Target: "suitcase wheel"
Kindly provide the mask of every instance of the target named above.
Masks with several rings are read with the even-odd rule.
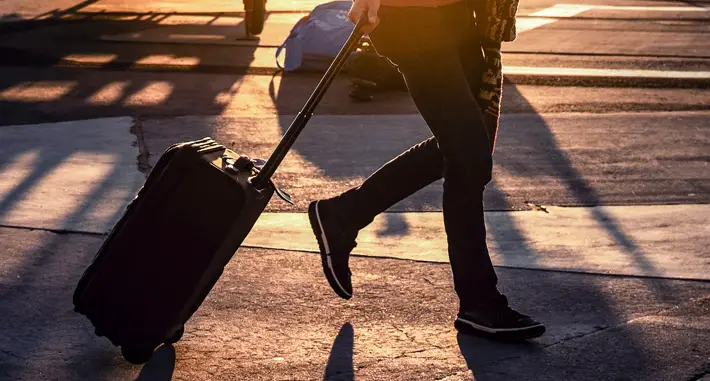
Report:
[[[128,362],[136,365],[140,365],[145,363],[149,361],[152,357],[153,353],[153,349],[145,348],[141,348],[121,347],[121,351],[124,358]]]
[[[166,344],[174,344],[178,342],[182,337],[184,333],[184,326],[181,326],[171,337],[170,336],[166,342]]]

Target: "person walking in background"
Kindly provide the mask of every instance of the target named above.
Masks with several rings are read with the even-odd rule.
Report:
[[[460,301],[455,327],[463,333],[481,333],[502,339],[526,339],[541,336],[545,331],[544,325],[510,307],[506,298],[497,288],[497,277],[487,249],[482,194],[492,175],[492,157],[498,126],[502,88],[501,43],[515,39],[515,16],[519,0],[355,0],[349,14],[352,22],[367,18],[365,29],[378,52],[392,61],[403,75],[414,103],[433,134],[430,138],[412,147],[387,163],[370,176],[360,185],[332,198],[313,201],[308,208],[309,219],[320,248],[323,270],[330,285],[340,297],[348,299],[352,296],[351,273],[349,267],[349,255],[356,245],[357,232],[372,222],[377,215],[422,188],[443,177],[443,214],[455,289]]]

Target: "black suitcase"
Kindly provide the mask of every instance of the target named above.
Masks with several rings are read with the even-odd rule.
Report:
[[[263,167],[246,156],[234,152],[210,138],[176,144],[167,149],[151,171],[143,186],[106,239],[79,281],[73,296],[75,311],[86,316],[93,324],[97,335],[106,337],[116,346],[120,346],[125,359],[138,365],[149,360],[155,348],[164,343],[175,343],[181,338],[186,323],[206,297],[276,191],[287,202],[290,198],[274,186],[271,177],[312,115],[318,103],[334,78],[346,62],[362,34],[358,24],[271,156]]]

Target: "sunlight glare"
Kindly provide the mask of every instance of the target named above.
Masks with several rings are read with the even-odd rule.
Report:
[[[112,171],[118,158],[115,154],[101,153],[74,152],[59,162],[56,166],[41,174],[41,178],[34,183],[32,187],[24,192],[21,202],[15,202],[12,208],[0,217],[0,223],[18,226],[35,226],[38,220],[42,220],[42,225],[58,229],[64,229],[76,227],[80,219],[86,220],[87,216],[74,216],[77,208],[81,208],[89,200],[94,188],[100,185]],[[11,177],[9,184],[0,184],[3,190],[10,185],[15,184],[10,190],[21,183],[17,181],[36,169],[36,165],[28,165],[27,161],[18,161],[16,168],[17,174]],[[37,156],[37,151],[32,153]]]
[[[196,66],[200,63],[200,59],[197,57],[176,57],[172,55],[151,55],[140,59],[136,61],[136,65],[160,65],[183,66],[183,67],[190,66]]]
[[[27,102],[46,102],[59,100],[77,86],[75,81],[34,81],[32,82],[23,82],[4,90],[0,91],[0,101]]]
[[[33,150],[24,152],[16,156],[8,162],[0,169],[0,204],[4,202],[8,195],[29,177],[39,158],[39,150]]]
[[[127,87],[129,83],[128,81],[118,81],[114,82],[110,82],[98,90],[87,99],[87,103],[93,105],[108,105],[113,104],[119,101],[124,94]]]
[[[94,54],[69,54],[62,59],[69,61],[74,61],[83,63],[102,64],[107,64],[115,60],[118,56],[115,54],[103,54],[98,53]]]
[[[171,94],[173,90],[174,86],[172,83],[164,81],[155,81],[149,83],[144,87],[129,96],[123,104],[127,106],[142,107],[158,105],[164,103]]]

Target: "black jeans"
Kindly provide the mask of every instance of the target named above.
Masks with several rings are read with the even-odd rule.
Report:
[[[376,49],[398,66],[405,79],[413,101],[432,132],[433,136],[406,151],[383,166],[360,185],[333,199],[342,221],[351,228],[359,230],[373,221],[374,217],[399,201],[443,177],[443,214],[455,287],[463,310],[498,297],[497,278],[488,253],[483,210],[483,189],[492,177],[492,150],[479,106],[474,96],[479,80],[482,57],[480,44],[475,36],[472,13],[465,1],[438,8],[409,7],[405,8],[381,7],[379,14],[381,23],[370,36]]]

